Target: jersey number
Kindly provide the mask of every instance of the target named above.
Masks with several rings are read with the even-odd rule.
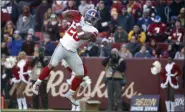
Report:
[[[179,41],[181,41],[182,33],[174,33],[174,37],[177,36],[177,41],[181,42]]]
[[[71,37],[74,37],[72,38],[76,41],[79,41],[80,40],[77,35],[76,29],[74,27],[70,27],[67,32]]]
[[[160,32],[160,28],[158,27],[155,28],[156,33],[159,33]]]

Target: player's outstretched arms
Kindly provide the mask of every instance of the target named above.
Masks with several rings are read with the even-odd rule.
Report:
[[[67,11],[62,12],[62,16],[64,19],[73,20],[76,22],[79,22],[81,18],[81,15],[78,11],[74,10],[65,10]]]

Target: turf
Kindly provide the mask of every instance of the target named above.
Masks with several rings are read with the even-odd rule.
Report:
[[[38,109],[31,109],[25,110],[11,109],[2,109],[1,112],[70,112],[70,110],[56,110],[50,109],[46,110]]]

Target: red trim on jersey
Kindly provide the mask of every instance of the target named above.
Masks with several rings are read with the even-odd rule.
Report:
[[[98,36],[97,32],[92,32],[96,38]]]

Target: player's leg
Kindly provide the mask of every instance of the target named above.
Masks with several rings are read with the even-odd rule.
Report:
[[[38,94],[39,89],[39,85],[40,86],[42,81],[47,77],[49,76],[51,70],[58,65],[58,64],[61,60],[62,59],[64,58],[64,54],[63,51],[64,53],[63,49],[64,49],[62,45],[59,43],[58,44],[50,60],[50,62],[47,66],[43,68],[37,80],[33,86],[32,91],[34,94]]]
[[[69,91],[65,94],[65,97],[69,99],[74,105],[79,105],[78,102],[77,103],[73,97],[74,96],[77,89],[80,85],[83,80],[84,75],[84,71],[83,64],[81,59],[78,55],[77,53],[68,52],[67,56],[68,55],[68,57],[66,59],[66,61],[71,68],[75,73],[76,75],[72,81],[71,87]]]

